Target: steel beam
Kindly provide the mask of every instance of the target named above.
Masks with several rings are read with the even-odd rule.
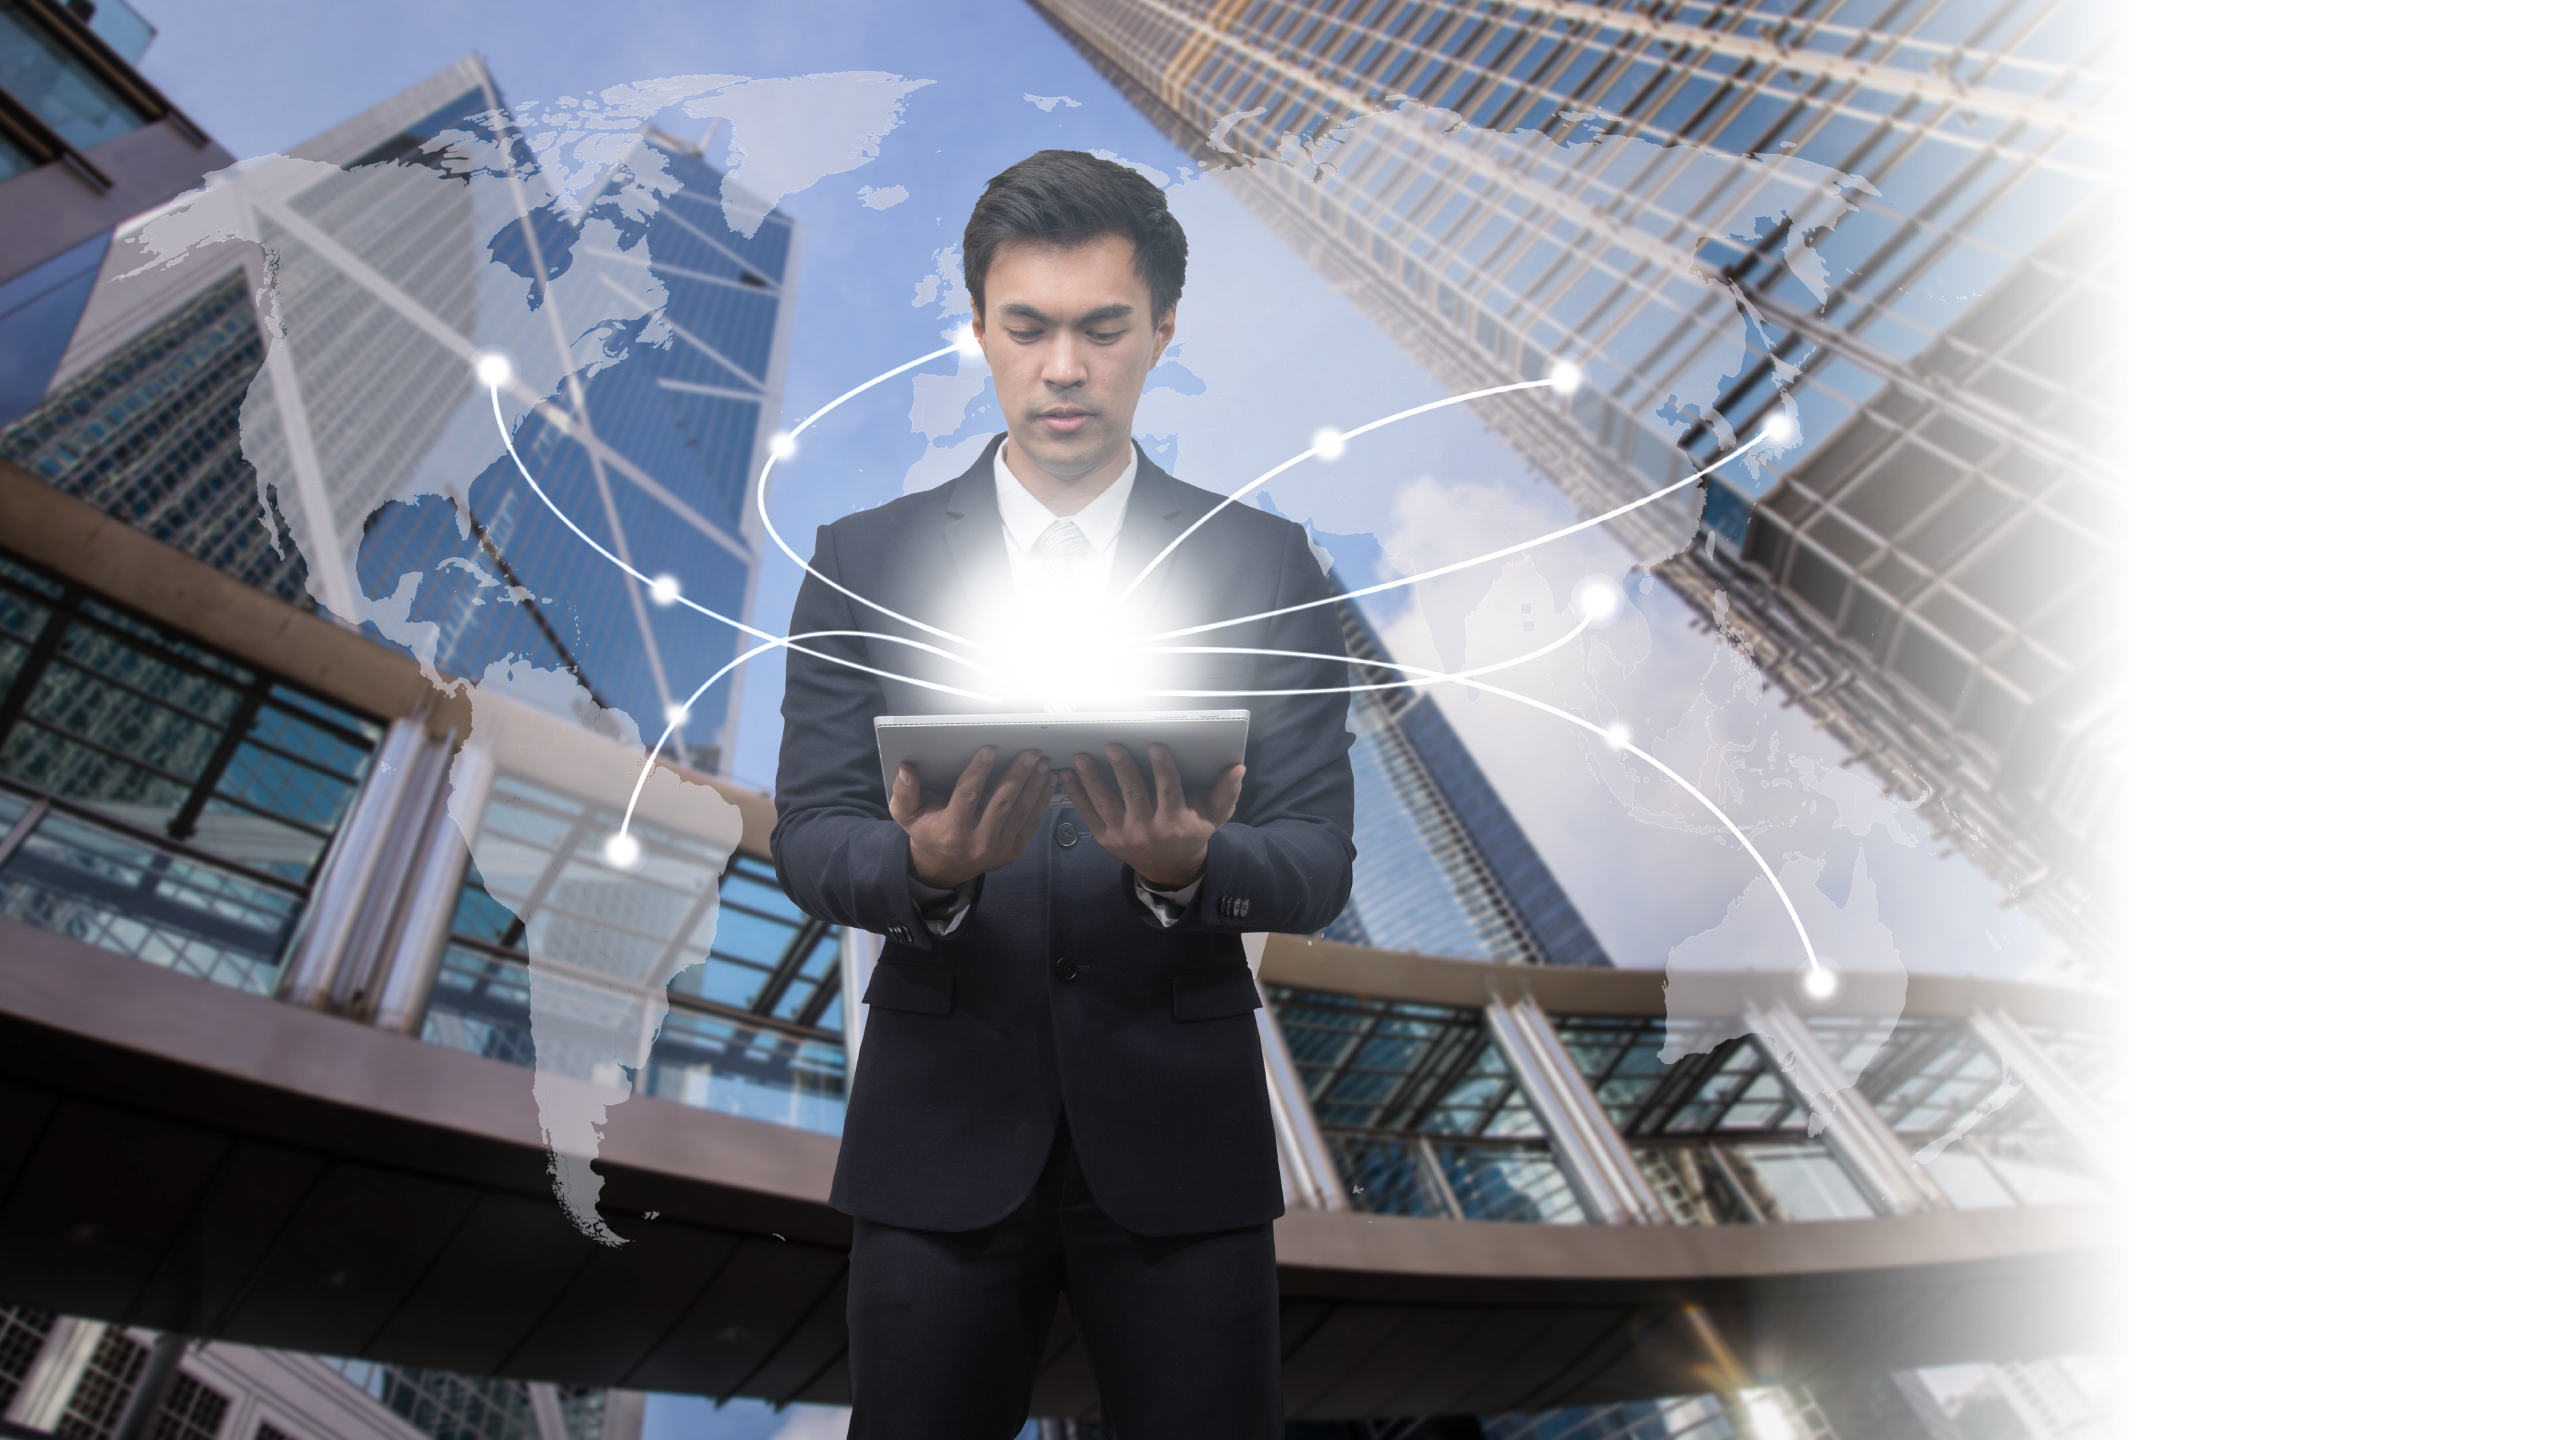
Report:
[[[1953,1209],[1954,1205],[1854,1085],[1854,1081],[1818,1041],[1808,1024],[1784,1001],[1746,1002],[1745,1023],[1766,1043],[1782,1082],[1811,1116],[1809,1133],[1824,1138],[1856,1179],[1892,1215],[1905,1215]]]
[[[1487,1029],[1509,1062],[1514,1078],[1544,1123],[1548,1138],[1592,1221],[1604,1224],[1670,1224],[1673,1220],[1638,1168],[1631,1153],[1574,1068],[1558,1036],[1533,997],[1524,992],[1510,1000],[1491,992],[1484,1008]]]
[[[464,745],[453,756],[444,790],[441,826],[430,822],[429,840],[415,867],[405,910],[392,937],[373,999],[372,1024],[415,1036],[421,1031],[450,930],[452,915],[469,862],[468,838],[477,835],[497,771],[487,748]]]

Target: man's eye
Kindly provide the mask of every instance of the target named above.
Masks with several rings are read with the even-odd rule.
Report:
[[[1105,344],[1111,343],[1121,338],[1125,331],[1117,330],[1109,331],[1093,330],[1088,332],[1088,337],[1095,342]]]
[[[1037,330],[1015,329],[1008,329],[1008,334],[1019,343],[1032,343],[1040,338],[1041,332]]]

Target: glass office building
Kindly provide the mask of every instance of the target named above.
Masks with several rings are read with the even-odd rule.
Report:
[[[1434,955],[1512,963],[1610,965],[1610,958],[1433,699],[1413,687],[1354,692],[1348,722],[1357,739],[1351,752],[1357,792],[1354,885],[1351,903],[1325,936],[1351,943]],[[1338,606],[1349,655],[1383,661],[1386,651],[1356,605],[1347,599]],[[1397,677],[1384,668],[1355,667],[1356,684],[1386,684]]]
[[[260,246],[110,282],[92,296],[51,394],[0,436],[0,455],[274,594],[309,593],[451,675],[473,678],[512,658],[570,671],[600,704],[630,712],[650,738],[695,688],[740,652],[737,632],[675,604],[594,552],[540,501],[504,454],[472,363],[485,349],[511,352],[520,374],[566,377],[512,429],[523,462],[572,521],[638,571],[721,613],[743,614],[759,553],[749,487],[779,405],[798,238],[795,222],[777,211],[746,237],[723,218],[722,176],[693,141],[642,130],[588,192],[544,205],[525,200],[526,181],[546,179],[477,59],[465,61],[298,147],[289,161],[248,167],[217,183],[249,214]],[[736,688],[723,680],[684,711],[673,749],[699,768],[719,769],[735,724]]]
[[[2116,599],[2124,533],[2112,346],[2121,266],[2112,103],[2121,23],[2102,0],[1636,6],[1551,0],[1035,0],[1038,7],[1114,85],[1453,391],[1537,377],[1569,358],[1589,376],[1570,401],[1539,391],[1481,401],[1479,411],[1588,513],[1617,506],[1696,469],[1792,406],[1804,443],[1773,464],[1728,467],[1689,514],[1654,504],[1613,524],[1620,536],[1851,750],[2076,949],[2106,954],[2126,700]]]

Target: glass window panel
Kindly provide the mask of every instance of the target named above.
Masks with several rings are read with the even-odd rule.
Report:
[[[1780,1208],[1780,1217],[1790,1222],[1867,1217],[1875,1213],[1840,1164],[1818,1143],[1738,1147],[1734,1153],[1748,1166]]]
[[[261,994],[272,993],[301,897],[294,890],[184,858],[104,827],[57,814],[44,819],[0,871],[0,915],[217,984]]]
[[[84,150],[142,126],[141,115],[15,3],[0,4],[0,87],[75,150]]]

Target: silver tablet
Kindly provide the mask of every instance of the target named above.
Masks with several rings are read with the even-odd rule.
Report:
[[[1079,751],[1103,762],[1107,745],[1120,742],[1144,767],[1149,743],[1165,743],[1187,788],[1207,788],[1230,766],[1243,761],[1250,714],[1247,710],[1195,711],[878,716],[874,723],[885,783],[893,787],[900,763],[913,763],[925,788],[947,794],[979,747],[994,744],[998,773],[1025,749],[1038,749],[1052,768],[1065,768]]]

